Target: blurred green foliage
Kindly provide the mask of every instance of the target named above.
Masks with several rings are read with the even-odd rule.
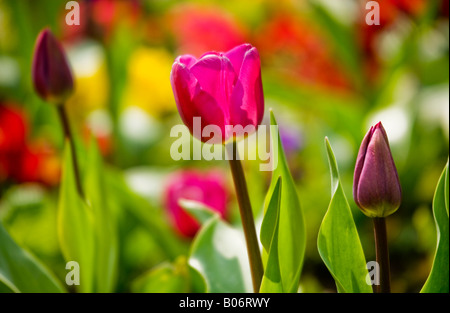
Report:
[[[33,93],[30,71],[35,37],[47,25],[63,40],[76,74],[77,92],[67,105],[78,137],[77,142],[82,162],[87,158],[86,124],[97,138],[104,160],[105,196],[117,221],[118,258],[116,291],[152,291],[168,277],[175,277],[162,291],[183,291],[202,290],[201,281],[197,287],[182,285],[183,277],[199,275],[185,263],[191,240],[178,235],[172,228],[163,199],[165,178],[168,173],[184,168],[208,169],[217,167],[227,169],[227,163],[218,161],[173,161],[170,157],[170,128],[181,122],[169,87],[170,61],[185,51],[183,39],[212,51],[231,41],[227,36],[250,42],[260,50],[266,106],[276,113],[279,125],[292,129],[300,146],[286,153],[306,222],[306,249],[300,287],[303,292],[335,291],[334,281],[319,256],[316,244],[320,224],[329,204],[329,171],[323,139],[329,137],[339,164],[341,183],[349,202],[367,261],[375,259],[371,221],[362,214],[351,199],[353,168],[359,144],[371,125],[381,119],[387,131],[403,190],[403,201],[399,210],[387,220],[392,276],[392,291],[397,292],[418,292],[428,277],[436,245],[436,232],[432,210],[433,194],[442,169],[448,158],[449,140],[449,42],[448,1],[419,1],[421,8],[389,6],[391,20],[384,21],[385,27],[372,28],[364,24],[364,1],[346,0],[332,6],[320,0],[298,1],[174,1],[78,1],[82,6],[82,26],[65,26],[65,1],[0,0],[0,104],[14,104],[26,113],[29,141],[43,138],[53,146],[62,161],[63,139],[54,108],[41,100]],[[14,240],[41,260],[63,282],[67,272],[58,241],[56,215],[59,187],[0,180],[0,219]],[[256,171],[258,161],[245,161],[245,166],[254,211],[262,210],[264,198],[270,183],[270,173]],[[229,202],[230,224],[238,223],[237,204],[232,195]],[[197,12],[190,21],[182,12]],[[195,36],[188,32],[190,27],[201,29]],[[190,23],[182,33],[177,23]],[[208,18],[209,24],[197,26],[203,18]],[[214,35],[222,27],[232,30]],[[144,47],[142,58],[135,52]],[[144,89],[143,94],[128,91]],[[228,176],[230,191],[233,184]]]

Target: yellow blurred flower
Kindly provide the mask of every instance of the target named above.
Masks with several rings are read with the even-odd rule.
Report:
[[[98,43],[91,41],[84,41],[68,48],[68,55],[75,79],[75,92],[66,103],[70,116],[74,118],[79,122],[84,121],[91,111],[108,108],[109,83],[106,60],[105,54],[102,47]]]
[[[136,106],[154,117],[159,117],[164,114],[173,111],[176,107],[173,99],[173,95],[170,83],[169,76],[173,62],[173,57],[167,51],[163,49],[144,47],[140,47],[134,51],[130,58],[128,65],[128,74],[127,85],[124,92],[123,101],[124,108],[131,106]]]

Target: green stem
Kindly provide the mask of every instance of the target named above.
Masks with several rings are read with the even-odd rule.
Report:
[[[68,118],[67,113],[65,109],[64,104],[57,105],[59,117],[63,128],[65,138],[68,140],[71,148],[72,159],[73,165],[73,169],[75,174],[76,186],[79,196],[84,199],[84,194],[81,182],[81,178],[77,159],[76,152],[73,135],[70,128],[70,124]]]
[[[229,158],[229,162],[235,187],[244,233],[246,241],[247,249],[251,272],[253,287],[255,293],[259,293],[260,286],[264,271],[261,257],[252,210],[242,165],[239,159],[238,155],[236,142],[234,140],[232,143],[226,144],[226,150]]]
[[[390,284],[390,273],[389,256],[387,240],[387,235],[385,219],[384,217],[381,218],[373,218],[374,233],[376,250],[376,260],[379,266],[380,285],[376,285],[375,290],[376,293],[391,293]]]

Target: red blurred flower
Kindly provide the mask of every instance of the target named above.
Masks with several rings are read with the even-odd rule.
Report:
[[[33,182],[37,182],[51,186],[59,183],[60,171],[60,161],[54,150],[47,144],[40,142],[35,142],[30,144],[26,141],[27,131],[27,122],[23,112],[11,105],[0,104],[0,182],[10,180],[18,183]]]
[[[210,7],[203,7],[191,5],[181,5],[175,9],[170,17],[170,27],[172,31],[179,49],[178,53],[188,53],[198,57],[206,51],[227,51],[238,45],[246,42],[246,31],[232,17],[221,10]]]
[[[350,87],[348,79],[344,72],[339,68],[327,42],[318,30],[313,27],[307,22],[289,14],[278,14],[272,18],[258,30],[256,38],[256,43],[264,60],[281,70],[290,78],[295,79],[307,84],[323,86],[346,90]]]
[[[202,173],[190,170],[184,170],[173,174],[169,178],[165,193],[165,203],[171,218],[173,224],[177,231],[184,236],[189,237],[193,237],[199,229],[199,223],[184,210],[177,202],[181,199],[185,199],[198,201],[208,206],[219,213],[222,217],[226,216],[227,193],[223,176],[221,173],[215,172]]]
[[[55,150],[49,145],[43,142],[36,142],[24,148],[20,156],[20,168],[18,168],[13,178],[19,183],[32,182],[40,183],[49,186],[54,186],[59,183],[61,171],[61,161]]]
[[[8,105],[8,106],[0,104],[0,182],[4,181],[15,173],[18,163],[18,159],[25,146],[26,126],[26,122],[21,111]]]
[[[16,108],[0,104],[0,153],[14,153],[21,150],[25,144],[26,128],[26,122],[22,112]]]
[[[427,1],[423,0],[378,0],[380,11],[380,25],[368,25],[366,22],[366,15],[369,11],[365,7],[366,1],[361,2],[360,12],[358,22],[357,40],[360,45],[362,53],[365,59],[365,65],[368,78],[372,80],[376,79],[379,68],[379,58],[376,50],[377,39],[382,32],[394,25],[397,20],[402,16],[408,16],[413,19],[417,18],[426,11],[426,7]]]

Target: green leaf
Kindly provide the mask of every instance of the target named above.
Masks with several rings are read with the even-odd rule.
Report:
[[[118,257],[118,242],[115,216],[108,200],[109,193],[105,189],[104,171],[103,166],[102,159],[95,140],[91,140],[87,158],[85,176],[86,176],[85,185],[86,195],[93,213],[93,223],[95,242],[95,252],[94,263],[95,277],[94,290],[97,292],[111,292],[114,290],[117,273]]]
[[[193,200],[184,199],[180,199],[178,202],[180,206],[184,209],[191,215],[199,222],[203,224],[216,215],[217,215],[217,212],[200,202]]]
[[[421,291],[423,293],[449,293],[449,227],[448,204],[448,187],[449,183],[448,168],[448,161],[443,171],[436,188],[433,201],[433,213],[437,229],[437,246],[431,271]]]
[[[203,276],[206,284],[206,291],[213,293],[227,293],[231,292],[235,293],[252,292],[252,283],[245,241],[242,231],[231,226],[220,218],[217,213],[213,213],[203,224],[192,243],[189,259],[189,264]],[[209,209],[203,205],[193,209],[194,202],[189,202],[190,206],[185,208],[195,215],[206,216],[204,211]],[[201,212],[203,213],[197,214],[193,212]]]
[[[261,226],[261,242],[265,250],[268,251],[267,263],[262,280],[260,290],[261,293],[266,293],[271,292],[275,293],[279,292],[283,292],[283,287],[279,263],[278,239],[279,223],[279,217],[281,197],[281,176],[277,180],[274,191],[269,202],[268,207]]]
[[[188,244],[185,240],[180,239],[166,219],[167,217],[164,210],[154,205],[145,198],[134,192],[127,183],[122,172],[112,168],[108,168],[105,172],[107,187],[113,197],[114,204],[119,208],[122,215],[130,214],[137,219],[152,237],[164,253],[166,258],[173,260],[181,254],[187,255],[189,249]]]
[[[187,263],[186,257],[181,256],[176,259],[174,263],[164,262],[137,278],[132,284],[131,291],[139,293],[176,293],[199,292],[204,292],[205,288],[203,278],[193,269]]]
[[[62,252],[66,262],[73,261],[78,262],[80,269],[80,284],[77,289],[82,292],[92,292],[94,289],[94,277],[95,273],[94,254],[94,245],[93,214],[92,209],[82,200],[77,192],[70,144],[66,142],[63,161],[63,168],[58,207],[58,235]]]
[[[64,292],[63,287],[44,265],[32,255],[15,243],[4,228],[0,222],[0,292],[51,293],[57,293]]]
[[[338,169],[334,154],[327,138],[325,140],[331,175],[331,191],[332,197],[327,211],[320,226],[318,237],[318,250],[321,257],[334,279],[337,287],[338,292],[354,293],[361,292],[368,293],[372,292],[372,287],[366,283],[366,278],[368,273],[364,254],[350,208],[345,195],[340,181]]]
[[[283,292],[298,292],[299,281],[303,263],[306,244],[306,229],[303,214],[297,193],[295,184],[289,169],[278,131],[278,126],[272,111],[270,112],[271,128],[272,157],[276,166],[272,174],[272,179],[265,201],[264,214],[267,214],[268,209],[277,184],[278,178],[281,177],[283,184],[281,191],[281,197],[278,221],[279,225],[277,235],[278,258],[280,262],[279,265]],[[263,260],[266,264],[269,252],[264,246],[263,253]],[[268,237],[272,238],[273,232],[266,234],[264,230],[260,235],[264,238]]]
[[[448,161],[447,164],[445,171],[445,185],[444,189],[445,195],[445,206],[447,214],[447,218],[449,215],[449,178],[450,180],[449,174],[449,170]]]

